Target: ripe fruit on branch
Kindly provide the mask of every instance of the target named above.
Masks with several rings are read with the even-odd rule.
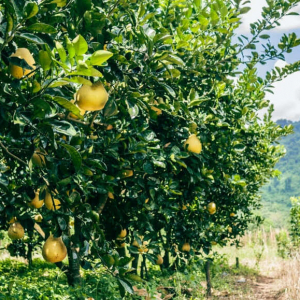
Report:
[[[216,210],[216,204],[214,202],[211,202],[207,205],[207,209],[210,215],[211,213],[211,215],[214,214],[215,214]]]
[[[35,196],[32,200],[32,201],[27,204],[32,208],[37,208],[37,209],[42,207],[44,203],[44,200],[40,200],[39,197],[39,190],[35,192]]]
[[[63,242],[61,237],[54,238],[53,235],[50,235],[43,246],[42,253],[43,258],[47,261],[50,262],[54,263],[62,261],[66,256],[67,254],[67,249],[64,243]]]
[[[120,238],[125,238],[127,236],[127,232],[126,228],[124,229],[122,229],[120,233],[119,233],[117,237]]]
[[[33,165],[40,167],[46,166],[45,165],[45,155],[43,154],[47,154],[46,152],[38,148],[34,151],[34,152],[31,158]]]
[[[230,212],[230,217],[234,217],[235,215],[236,214],[232,212],[231,214]]]
[[[163,257],[162,259],[161,255],[158,254],[157,257],[156,264],[158,265],[162,265],[163,263]]]
[[[114,199],[114,196],[112,192],[108,192],[108,198],[110,199]]]
[[[140,246],[138,242],[135,240],[134,240],[131,245],[135,247],[139,247]]]
[[[97,111],[103,109],[108,100],[108,94],[103,85],[101,82],[96,82],[98,83],[94,83],[92,86],[86,85],[82,85],[82,86],[76,94],[76,103],[81,110],[92,111]]]
[[[133,170],[130,170],[126,169],[128,170],[123,170],[122,173],[122,178],[125,178],[133,176]]]
[[[61,201],[53,197],[55,196],[50,193],[47,189],[44,202],[47,209],[52,210],[57,210],[61,208]],[[57,194],[56,192],[56,194],[55,197]]]
[[[184,243],[181,249],[183,252],[189,252],[191,249],[191,247],[189,243]]]
[[[11,224],[8,230],[8,236],[13,240],[15,240],[23,238],[24,234],[24,229],[22,225],[18,222],[15,222]]]
[[[186,144],[187,146],[188,144],[187,149],[190,153],[191,152],[198,154],[201,153],[202,149],[202,145],[200,141],[196,135],[195,134],[191,134],[187,140],[186,140],[184,144],[184,148],[186,148]]]
[[[42,222],[43,217],[42,216],[41,214],[38,214],[34,216],[34,220],[38,223]]]
[[[35,74],[31,71],[35,70],[35,61],[33,57],[27,48],[18,48],[15,53],[14,53],[9,57],[17,57],[21,59],[24,59],[29,66],[33,68],[32,69],[28,69],[20,67],[11,63],[10,62],[9,68],[9,72],[14,78],[19,79],[28,74],[31,73],[28,77],[30,77],[34,75]]]

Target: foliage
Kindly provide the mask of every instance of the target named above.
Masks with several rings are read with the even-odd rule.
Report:
[[[63,207],[56,210],[39,209],[43,219],[40,225],[46,235],[62,236],[68,250],[69,265],[57,265],[66,272],[70,286],[80,283],[79,265],[87,269],[103,267],[117,278],[122,297],[128,292],[132,294],[130,263],[132,259],[124,256],[123,242],[149,242],[143,257],[154,263],[157,254],[164,249],[166,266],[170,254],[176,262],[200,252],[209,253],[214,242],[223,245],[243,234],[251,222],[260,222],[260,218],[253,215],[253,210],[260,207],[259,189],[270,177],[275,176],[274,165],[284,154],[283,147],[273,144],[281,137],[291,133],[292,126],[282,127],[271,121],[272,107],[261,121],[258,116],[258,110],[270,106],[264,94],[272,87],[272,83],[300,69],[298,62],[267,74],[266,78],[257,77],[256,65],[269,59],[282,58],[300,44],[300,40],[293,34],[283,36],[278,47],[269,44],[265,33],[278,25],[280,20],[300,1],[268,1],[261,20],[251,25],[251,38],[240,36],[237,43],[233,43],[234,31],[239,27],[241,15],[250,9],[238,1],[150,1],[120,0],[112,2],[103,0],[67,1],[6,1],[0,5],[1,21],[0,49],[1,55],[0,125],[2,129],[0,137],[0,198],[1,228],[8,228],[7,221],[16,216],[29,236],[34,234],[36,211],[27,205],[39,188],[41,200],[47,192],[60,201]],[[109,93],[109,101],[102,111],[81,115],[79,109],[72,101],[81,84],[90,85],[101,81]],[[203,146],[201,154],[189,152],[182,144],[192,134],[197,134]],[[36,61],[36,68],[32,69],[25,60],[10,56],[18,48],[29,48]],[[9,64],[31,69],[30,73],[19,79],[11,78]],[[212,215],[207,211],[207,205],[214,201],[218,211]],[[189,254],[180,251],[182,243],[190,243],[192,248]],[[36,153],[44,158],[40,166],[31,157]],[[264,43],[264,51],[258,54],[255,50],[257,42]],[[123,228],[131,233],[125,238],[117,238]],[[137,258],[140,252],[132,245],[128,250]],[[110,266],[103,258],[109,254],[115,262]],[[231,78],[239,76],[236,82]]]
[[[291,197],[292,209],[291,207],[290,214],[290,220],[291,224],[290,233],[293,245],[297,248],[300,244],[300,199],[295,197]]]
[[[287,231],[285,230],[281,230],[280,232],[276,234],[277,248],[277,252],[280,257],[285,258],[289,257],[291,254],[293,248],[291,242],[290,238]]]
[[[300,138],[300,122],[294,122],[286,120],[279,120],[275,122],[282,126],[292,125],[294,133],[290,135],[283,137],[280,142],[286,149],[286,154],[276,165],[276,169],[281,173],[279,177],[270,180],[262,189],[262,198],[263,208],[261,212],[262,216],[269,219],[271,227],[285,227],[289,226],[289,214],[291,206],[290,197],[294,196],[298,197],[300,194],[298,183],[300,179],[298,165],[300,160],[298,148],[299,148],[298,142]]]

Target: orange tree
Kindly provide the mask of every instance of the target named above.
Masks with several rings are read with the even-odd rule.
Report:
[[[225,244],[227,240],[242,234],[253,219],[253,210],[259,207],[259,187],[274,173],[273,166],[284,153],[282,148],[273,144],[281,137],[291,132],[291,127],[281,128],[271,121],[272,107],[262,121],[258,116],[258,110],[270,106],[264,95],[274,82],[299,69],[298,63],[270,72],[264,79],[257,76],[256,64],[282,57],[300,43],[295,34],[283,36],[277,48],[266,41],[263,52],[256,51],[256,44],[269,38],[265,31],[272,29],[300,1],[269,1],[261,20],[251,25],[251,37],[239,37],[238,42],[233,43],[234,31],[239,27],[241,14],[250,10],[238,1],[144,1],[140,3],[134,0],[108,1],[38,1],[5,0],[1,7],[1,74],[0,108],[1,198],[0,207],[2,228],[7,228],[12,239],[20,239],[25,234],[32,238],[34,229],[48,240],[43,249],[43,256],[65,271],[70,285],[80,284],[80,266],[93,267],[100,261],[118,278],[122,292],[131,290],[127,279],[133,278],[126,268],[131,259],[123,257],[125,242],[138,242],[129,248],[135,254],[141,253],[154,262],[161,249],[165,249],[165,265],[169,266],[169,255],[178,256],[182,250],[191,254],[201,250],[208,254],[213,243]],[[68,254],[68,266],[60,261]],[[52,247],[51,241],[56,241],[59,249]]]

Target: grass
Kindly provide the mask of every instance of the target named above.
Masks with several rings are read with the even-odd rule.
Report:
[[[239,249],[232,247],[221,248],[216,245],[213,250],[219,253],[211,268],[211,272],[213,287],[213,299],[226,299],[230,300],[241,299],[261,299],[277,299],[300,300],[300,255],[294,251],[288,258],[281,258],[277,252],[276,231],[272,230],[268,232],[262,230],[250,233],[241,239],[243,247]],[[8,258],[4,256],[2,261],[0,251],[0,299],[91,299],[99,300],[106,299],[112,300],[121,298],[119,294],[117,281],[105,273],[101,268],[96,271],[82,271],[84,278],[84,283],[81,287],[75,288],[68,287],[64,274],[53,265],[45,262],[38,258],[34,259],[33,267],[29,268],[25,261]],[[133,283],[137,295],[127,295],[125,299],[145,299],[149,300],[170,297],[175,300],[201,300],[206,299],[206,283],[203,271],[203,262],[202,258],[198,258],[184,270],[170,273],[165,271],[161,272],[158,266],[149,266],[150,280],[144,283]],[[236,268],[235,263],[236,257],[239,257],[240,267]]]

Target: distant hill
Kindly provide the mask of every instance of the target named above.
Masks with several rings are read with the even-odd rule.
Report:
[[[263,207],[261,212],[262,216],[266,218],[265,223],[267,225],[278,227],[288,226],[289,218],[289,211],[291,206],[290,199],[291,196],[300,196],[300,121],[295,122],[284,120],[280,120],[276,122],[282,126],[290,124],[294,125],[294,132],[295,133],[281,139],[280,144],[284,145],[286,149],[286,155],[277,163],[276,168],[282,172],[279,178],[272,179],[270,182],[261,189],[262,193],[262,201]]]

